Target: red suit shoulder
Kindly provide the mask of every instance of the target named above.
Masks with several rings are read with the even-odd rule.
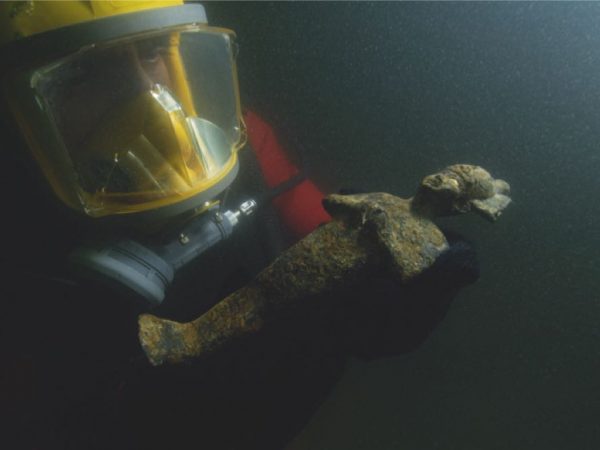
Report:
[[[299,239],[313,231],[318,225],[331,219],[322,206],[322,200],[324,195],[311,180],[307,179],[275,198],[273,203],[283,223],[292,234]],[[299,170],[290,160],[286,152],[279,142],[271,126],[253,111],[247,110],[244,114],[244,119],[246,124],[249,142],[255,153],[263,176],[268,187],[272,188],[299,174]]]

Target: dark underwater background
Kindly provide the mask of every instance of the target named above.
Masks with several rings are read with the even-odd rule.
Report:
[[[600,3],[415,3],[211,2],[204,4],[211,24],[235,29],[240,47],[238,62],[242,101],[268,119],[280,135],[309,167],[312,178],[328,192],[343,187],[411,196],[421,177],[454,163],[478,164],[511,183],[513,202],[495,225],[474,216],[461,216],[444,222],[474,241],[480,255],[482,275],[478,282],[461,292],[444,321],[421,348],[408,355],[366,363],[355,359],[302,432],[288,445],[287,450],[377,449],[598,449],[600,438]]]

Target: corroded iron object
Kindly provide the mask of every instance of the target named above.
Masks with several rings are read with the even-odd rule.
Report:
[[[387,273],[403,282],[409,281],[431,265],[448,246],[445,237],[431,220],[437,216],[462,213],[475,210],[494,221],[511,200],[506,195],[509,189],[507,182],[493,179],[488,172],[477,166],[456,165],[423,179],[415,198],[404,199],[385,193],[374,193],[354,195],[330,195],[324,201],[324,207],[333,216],[333,221],[320,227],[281,255],[249,284],[227,297],[197,319],[187,323],[180,323],[145,314],[139,317],[139,339],[150,362],[154,365],[177,363],[206,356],[220,350],[229,343],[258,332],[267,323],[289,315],[299,307],[313,307],[315,301],[324,301],[327,293],[356,282],[374,273]]]

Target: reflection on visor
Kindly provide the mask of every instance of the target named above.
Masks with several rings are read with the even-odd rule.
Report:
[[[167,88],[157,84],[152,89],[133,100],[130,104],[119,107],[119,111],[110,114],[111,119],[98,129],[85,145],[76,164],[82,176],[82,187],[88,192],[96,195],[138,193],[148,198],[184,193],[200,180],[213,177],[229,159],[231,146],[220,129],[206,120],[195,117],[185,117],[182,107]],[[139,201],[139,195],[134,195],[130,200]]]

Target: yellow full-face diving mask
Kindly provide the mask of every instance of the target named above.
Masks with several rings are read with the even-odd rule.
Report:
[[[1,72],[2,92],[16,121],[44,174],[58,197],[69,206],[92,217],[157,210],[170,215],[211,200],[229,185],[237,173],[237,150],[244,144],[245,134],[241,117],[234,54],[234,35],[231,31],[207,26],[203,8],[199,5],[181,5],[118,15],[80,23],[16,40],[3,52],[3,60],[9,62],[10,69]]]

